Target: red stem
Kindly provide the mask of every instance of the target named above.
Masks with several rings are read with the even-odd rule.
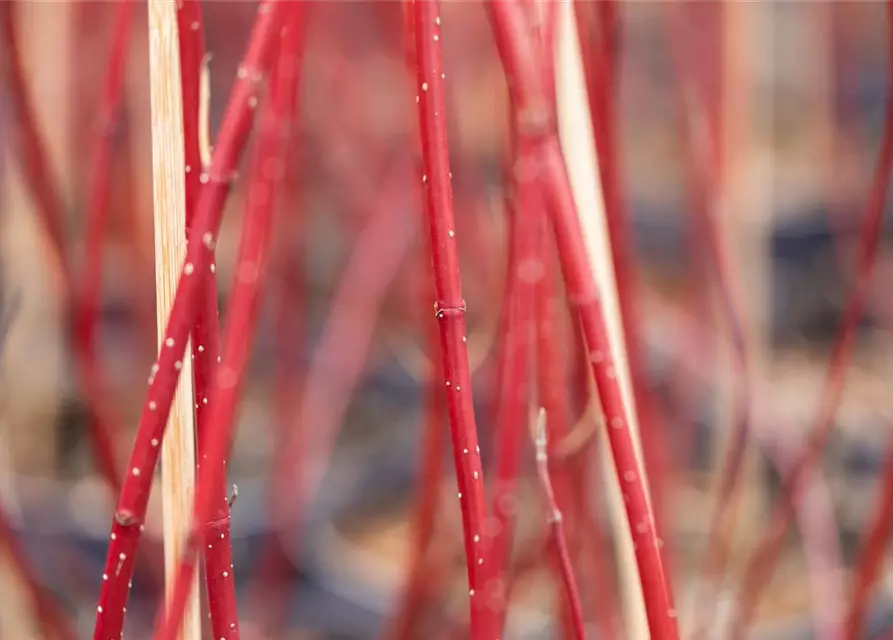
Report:
[[[585,57],[587,90],[605,212],[612,262],[633,393],[634,404],[640,425],[643,457],[647,469],[653,507],[661,530],[666,521],[663,512],[667,451],[666,434],[650,388],[645,364],[647,356],[643,339],[636,295],[639,285],[635,267],[634,247],[629,235],[630,218],[623,197],[616,130],[616,89],[615,68],[618,56],[613,45],[613,34],[621,28],[619,11],[615,0],[605,0],[593,4],[577,1],[575,5],[580,42],[586,42],[587,28],[583,17],[586,12],[581,5],[596,12],[594,23],[598,32],[597,37],[588,39]]]
[[[550,476],[547,448],[547,418],[545,410],[541,409],[534,441],[537,472],[549,513],[548,520],[550,531],[550,540],[556,553],[562,584],[564,588],[564,597],[570,609],[572,624],[572,636],[578,640],[585,638],[585,628],[579,594],[574,575],[564,531],[563,516],[557,503]]]
[[[281,190],[279,224],[273,246],[272,283],[274,302],[274,329],[276,358],[274,365],[271,402],[273,409],[273,435],[275,446],[273,469],[278,468],[278,457],[284,450],[297,406],[295,390],[301,388],[303,370],[295,371],[304,357],[304,345],[307,339],[305,311],[307,307],[306,275],[303,260],[302,217],[299,210],[300,169],[297,160],[301,140],[297,134],[298,127],[293,126],[286,165],[286,181]],[[256,569],[248,586],[245,607],[249,612],[260,610],[264,632],[274,635],[281,630],[288,614],[287,607],[291,593],[288,583],[293,563],[278,536],[269,535],[255,565]],[[270,513],[275,513],[275,497],[270,503]]]
[[[614,616],[619,609],[612,582],[608,550],[609,544],[599,523],[593,516],[589,495],[593,492],[587,474],[587,453],[593,449],[591,439],[569,453],[560,453],[556,450],[573,438],[572,430],[584,427],[592,419],[585,413],[579,426],[575,426],[572,417],[564,363],[559,356],[559,338],[555,311],[556,293],[552,251],[547,251],[543,229],[538,232],[540,239],[540,256],[543,266],[543,275],[538,284],[536,298],[537,367],[540,404],[546,409],[550,427],[550,471],[558,505],[570,526],[569,539],[571,554],[580,568],[580,584],[591,605],[600,637],[609,639],[618,637]],[[574,344],[583,344],[582,337],[574,336],[578,341]],[[541,224],[548,222],[544,217]]]
[[[158,640],[175,640],[181,624],[202,541],[207,534],[207,524],[219,508],[219,488],[225,481],[225,465],[216,461],[224,461],[230,446],[233,422],[252,346],[263,287],[266,277],[274,217],[276,196],[285,173],[288,134],[298,85],[300,40],[305,9],[303,4],[286,5],[286,15],[276,21],[279,51],[271,84],[270,97],[260,124],[256,154],[254,158],[236,264],[236,277],[231,291],[222,360],[215,373],[215,382],[206,425],[206,457],[212,463],[200,467],[194,505],[192,527],[171,592],[169,608],[161,608],[154,638]],[[237,619],[227,619],[229,630],[222,638],[229,638],[237,628]],[[219,577],[230,582],[234,581],[231,567],[224,567]],[[280,17],[275,5],[269,5],[268,16]]]
[[[198,311],[198,301],[204,276],[208,278],[213,260],[213,250],[224,203],[232,178],[253,123],[257,90],[264,74],[270,67],[286,4],[280,0],[265,0],[258,9],[259,15],[229,100],[210,168],[206,174],[206,184],[199,197],[192,233],[202,241],[190,243],[157,363],[152,368],[146,402],[140,418],[135,444],[115,513],[94,631],[94,640],[120,637],[123,629],[124,614],[134,562],[165,426],[178,380],[181,360]]]
[[[439,326],[453,453],[462,519],[471,613],[470,633],[473,640],[496,638],[499,634],[493,613],[486,603],[483,578],[490,569],[484,554],[487,546],[485,523],[486,513],[483,473],[472,401],[472,392],[466,344],[466,307],[462,294],[455,235],[446,113],[443,63],[441,47],[440,4],[439,0],[413,0],[419,113],[424,176],[425,207],[428,218],[436,294],[434,309]]]
[[[860,238],[856,269],[856,279],[845,309],[829,362],[817,414],[805,448],[791,467],[772,515],[769,531],[761,541],[745,573],[740,591],[739,607],[731,629],[732,639],[741,637],[750,621],[762,590],[770,578],[781,551],[793,518],[791,502],[800,485],[802,478],[816,462],[828,440],[834,424],[833,420],[843,392],[848,362],[857,336],[858,322],[861,317],[875,263],[893,162],[893,100],[888,94],[882,146],[874,177]],[[893,2],[887,0],[890,54],[893,61]]]
[[[198,450],[198,471],[204,465],[219,465],[220,482],[211,501],[216,506],[205,524],[203,549],[209,614],[213,638],[239,639],[237,606],[234,579],[223,577],[232,574],[231,517],[226,485],[225,458],[209,459],[208,416],[212,382],[219,356],[219,327],[217,282],[215,276],[204,277],[199,296],[199,307],[191,333],[194,388],[194,403]],[[186,218],[186,243],[197,241],[194,232],[196,206],[201,189],[200,175],[206,170],[202,163],[199,128],[205,124],[199,121],[201,76],[205,50],[201,4],[198,0],[181,0],[177,12],[183,106]]]
[[[509,82],[514,85],[519,100],[515,114],[520,130],[536,139],[545,193],[548,201],[563,274],[570,301],[583,331],[602,408],[619,483],[623,490],[627,519],[636,541],[635,551],[649,626],[653,638],[675,640],[678,636],[675,607],[651,508],[643,481],[643,473],[638,462],[617,377],[599,296],[590,267],[574,200],[554,126],[554,117],[541,81],[534,49],[530,40],[524,13],[517,0],[487,3],[493,25],[494,34]]]

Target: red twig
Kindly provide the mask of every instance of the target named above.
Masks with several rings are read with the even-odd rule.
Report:
[[[523,11],[517,0],[487,3],[496,39],[508,80],[518,94],[518,106],[515,113],[520,129],[536,139],[541,172],[557,243],[564,279],[575,314],[582,327],[599,396],[606,421],[608,436],[620,485],[623,491],[627,518],[636,541],[636,558],[643,591],[649,627],[653,638],[673,640],[678,637],[675,608],[653,517],[631,435],[627,427],[627,415],[618,384],[603,314],[587,255],[566,169],[555,132],[554,117],[542,83]]]
[[[238,640],[239,636],[235,581],[226,577],[231,571],[232,561],[230,505],[227,498],[225,458],[209,459],[208,412],[214,373],[218,364],[219,342],[218,295],[216,278],[212,275],[203,279],[203,285],[199,293],[199,307],[191,333],[193,366],[195,416],[198,450],[198,471],[204,465],[219,465],[221,481],[212,500],[215,507],[205,525],[203,550],[209,615],[213,637]],[[199,0],[184,0],[179,3],[177,12],[183,106],[186,218],[186,243],[200,241],[193,232],[197,202],[201,188],[200,175],[208,168],[203,166],[199,127],[208,125],[200,122],[201,102],[201,78],[205,55],[205,48],[201,6]]]
[[[213,250],[224,203],[234,171],[251,129],[257,92],[263,75],[270,67],[286,4],[277,0],[267,0],[258,7],[259,15],[229,100],[210,168],[205,175],[206,183],[200,195],[193,227],[193,234],[202,241],[190,243],[157,363],[152,366],[146,403],[142,412],[133,451],[115,512],[94,630],[94,640],[120,637],[123,628],[124,612],[138,543],[146,511],[152,480],[186,345],[198,311],[197,302],[204,276],[208,278],[213,259]]]
[[[630,219],[623,196],[622,172],[617,146],[616,121],[616,89],[615,68],[618,56],[615,50],[613,36],[621,28],[619,8],[614,0],[589,3],[576,0],[575,5],[580,43],[586,43],[585,65],[587,90],[605,212],[610,249],[627,357],[629,365],[634,404],[640,425],[643,458],[648,472],[652,503],[659,524],[664,525],[662,513],[667,450],[664,427],[661,423],[651,391],[645,366],[646,358],[636,294],[639,285],[635,267],[634,247],[629,233]],[[597,36],[587,38],[586,14],[595,11],[594,26]]]
[[[558,507],[550,476],[547,448],[547,417],[544,409],[539,410],[534,438],[537,472],[549,513],[550,540],[556,553],[566,600],[571,612],[573,637],[579,639],[585,638],[585,629],[579,595],[573,571],[564,530],[562,511]]]
[[[571,557],[577,564],[583,598],[591,605],[600,636],[607,639],[618,638],[615,619],[619,608],[612,579],[609,554],[610,544],[600,524],[593,515],[592,501],[597,500],[597,488],[588,475],[589,461],[587,454],[593,450],[594,438],[579,444],[573,442],[577,429],[587,429],[594,419],[585,409],[576,425],[572,418],[564,362],[560,356],[558,324],[555,311],[556,293],[553,253],[542,228],[537,233],[540,238],[540,258],[544,273],[538,282],[535,305],[537,342],[536,361],[539,390],[539,401],[549,417],[551,437],[549,441],[550,471],[557,502],[568,523],[568,539]],[[574,347],[584,344],[582,337],[573,332]],[[588,372],[584,368],[581,373],[588,377]],[[564,452],[570,444],[575,448]]]
[[[841,321],[828,365],[825,381],[820,397],[817,415],[804,450],[792,465],[782,488],[782,494],[773,512],[769,531],[761,541],[745,573],[740,591],[739,606],[734,619],[730,637],[740,638],[751,619],[762,589],[770,579],[792,521],[791,497],[796,493],[804,476],[819,457],[831,434],[834,416],[839,405],[845,382],[846,367],[856,339],[858,325],[869,289],[870,279],[874,269],[893,162],[893,99],[888,94],[882,146],[874,177],[860,238],[856,269],[856,278]],[[893,2],[888,1],[888,26],[890,34],[890,57],[893,61]]]
[[[279,52],[274,71],[269,100],[260,124],[258,145],[252,164],[252,171],[236,264],[236,276],[230,296],[230,308],[227,320],[222,360],[215,373],[215,382],[206,425],[206,457],[212,463],[201,466],[194,504],[192,527],[171,593],[169,609],[160,612],[155,634],[156,640],[174,640],[181,624],[202,541],[207,533],[207,525],[218,508],[219,488],[225,481],[225,460],[230,444],[233,422],[254,337],[262,290],[265,283],[277,192],[285,173],[288,134],[298,85],[300,40],[305,8],[303,4],[289,4],[281,21],[277,21]],[[239,627],[234,617],[227,621],[227,638]],[[233,582],[232,566],[223,568],[220,578]],[[221,612],[236,615],[235,609]]]
[[[447,135],[443,62],[441,49],[440,4],[439,0],[413,0],[420,128],[424,171],[425,203],[429,226],[437,300],[434,305],[435,316],[440,327],[441,347],[454,459],[462,518],[471,612],[471,636],[474,640],[498,637],[493,615],[484,598],[485,552],[487,541],[483,539],[486,514],[483,474],[473,407],[466,338],[465,302],[462,296],[453,210],[449,153]]]

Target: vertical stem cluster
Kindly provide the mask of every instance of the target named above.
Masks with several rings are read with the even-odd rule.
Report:
[[[647,356],[641,335],[640,316],[636,303],[637,277],[634,264],[633,245],[629,232],[629,216],[623,196],[622,174],[617,146],[616,87],[615,69],[617,56],[614,47],[614,35],[620,28],[619,11],[615,0],[604,0],[597,3],[575,2],[578,29],[581,43],[587,43],[585,59],[586,84],[602,191],[610,249],[626,352],[628,358],[635,410],[642,428],[642,453],[651,483],[652,504],[661,523],[661,512],[665,455],[664,432],[650,391],[645,364]],[[592,29],[595,33],[586,38],[585,13],[594,12]]]
[[[519,129],[536,140],[540,172],[556,238],[562,272],[575,315],[581,325],[605,420],[618,480],[623,491],[627,519],[636,541],[636,559],[644,596],[649,627],[654,638],[675,640],[678,636],[675,608],[651,509],[632,438],[627,426],[627,415],[619,388],[604,318],[592,273],[589,267],[583,237],[564,162],[555,133],[553,113],[541,77],[523,9],[517,0],[488,3],[496,41],[509,82],[517,96],[516,116]]]
[[[265,107],[252,169],[247,202],[236,263],[236,276],[230,297],[230,309],[225,330],[222,360],[215,373],[215,382],[205,435],[207,456],[210,461],[224,460],[230,445],[233,423],[255,332],[262,290],[266,277],[277,190],[285,174],[286,144],[298,85],[299,33],[305,8],[303,4],[288,5],[277,33],[278,55],[271,84],[270,101]],[[218,507],[214,502],[220,499],[218,488],[225,480],[224,464],[207,464],[201,468],[194,502],[192,529],[178,569],[168,610],[160,613],[155,640],[173,640],[180,626],[207,523]],[[219,578],[233,582],[232,567],[225,567]],[[235,618],[226,621],[229,636],[238,628]]]
[[[450,166],[446,119],[444,72],[441,45],[440,2],[436,0],[413,0],[419,117],[423,160],[425,207],[428,218],[436,294],[434,312],[440,328],[441,348],[454,460],[462,518],[471,611],[471,635],[473,639],[498,637],[491,610],[484,601],[485,549],[487,544],[484,527],[486,515],[482,465],[473,409],[466,337],[465,301],[462,296],[453,209]]]
[[[264,74],[270,67],[286,4],[278,0],[265,0],[258,9],[259,14],[227,106],[211,165],[203,175],[204,186],[199,197],[192,233],[201,241],[190,242],[158,360],[151,369],[146,401],[139,422],[136,439],[115,512],[94,630],[94,640],[120,637],[123,629],[124,613],[137,548],[144,520],[161,441],[182,366],[182,359],[196,316],[203,277],[208,277],[213,261],[213,250],[224,203],[233,174],[250,132],[254,117],[258,87]]]

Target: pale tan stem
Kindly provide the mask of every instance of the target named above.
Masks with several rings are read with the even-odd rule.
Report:
[[[148,0],[150,91],[154,211],[156,293],[159,343],[163,340],[179,277],[185,258],[185,171],[183,118],[176,5],[172,0]],[[166,589],[168,598],[189,531],[195,487],[195,440],[191,349],[187,346],[182,362],[179,383],[170,414],[162,452],[162,482]],[[201,640],[199,595],[196,576],[178,640]]]

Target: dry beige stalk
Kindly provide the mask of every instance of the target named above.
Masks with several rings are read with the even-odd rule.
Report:
[[[173,302],[185,255],[185,171],[183,117],[176,5],[172,0],[148,0],[149,50],[155,242],[155,261],[158,335],[161,342]],[[162,449],[162,485],[166,587],[168,598],[189,531],[195,488],[195,430],[194,425],[191,351],[188,344],[183,359],[177,391],[172,405]],[[201,631],[198,580],[196,575],[179,636],[179,640],[201,640]]]

